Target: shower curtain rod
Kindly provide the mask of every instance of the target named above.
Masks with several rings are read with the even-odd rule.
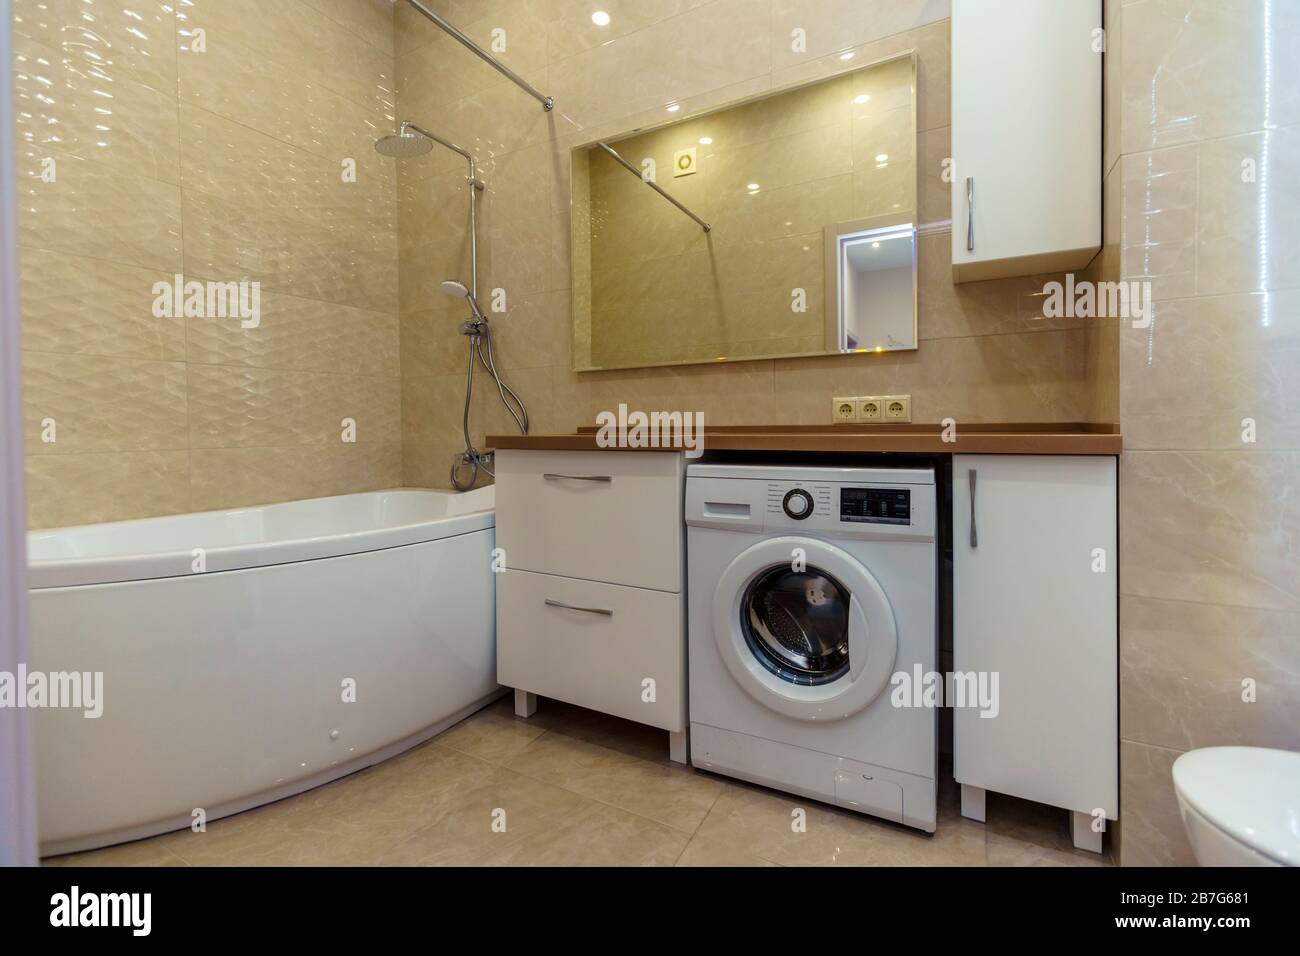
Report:
[[[540,102],[546,111],[552,111],[554,104],[553,98],[540,92],[512,70],[501,63],[490,53],[482,48],[477,43],[446,20],[426,7],[418,0],[405,0],[409,5],[440,28],[445,32]]]
[[[695,214],[679,201],[665,191],[656,183],[643,177],[640,171],[604,142],[600,142],[596,144],[621,165],[702,227],[703,231],[707,233],[711,231],[711,225]]]

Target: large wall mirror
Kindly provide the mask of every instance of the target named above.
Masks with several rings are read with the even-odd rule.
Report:
[[[572,155],[572,227],[574,366],[578,371],[916,348],[916,252],[917,186],[914,54],[909,53],[816,82],[576,148]]]

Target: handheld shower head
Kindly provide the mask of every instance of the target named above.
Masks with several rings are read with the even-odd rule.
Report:
[[[452,297],[459,298],[471,298],[470,293],[467,287],[458,281],[452,280],[446,280],[441,283],[441,288],[444,293]]]
[[[394,158],[410,158],[427,154],[433,149],[433,140],[419,133],[410,131],[404,123],[400,132],[383,137],[376,142],[375,147],[376,151],[382,155]]]

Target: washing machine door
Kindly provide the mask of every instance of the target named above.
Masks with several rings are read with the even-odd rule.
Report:
[[[846,551],[818,539],[784,536],[762,540],[738,555],[724,571],[714,592],[713,629],[716,646],[732,677],[759,703],[786,716],[807,721],[833,721],[852,715],[875,701],[887,686],[895,664],[897,632],[893,611],[881,586],[865,566]]]

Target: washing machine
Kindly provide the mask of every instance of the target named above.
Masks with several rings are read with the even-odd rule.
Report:
[[[929,468],[850,468],[701,464],[687,467],[686,497],[689,579],[689,690],[692,763],[696,766],[933,832],[936,824],[937,714],[933,691],[937,650],[936,597],[937,564],[935,475]]]

